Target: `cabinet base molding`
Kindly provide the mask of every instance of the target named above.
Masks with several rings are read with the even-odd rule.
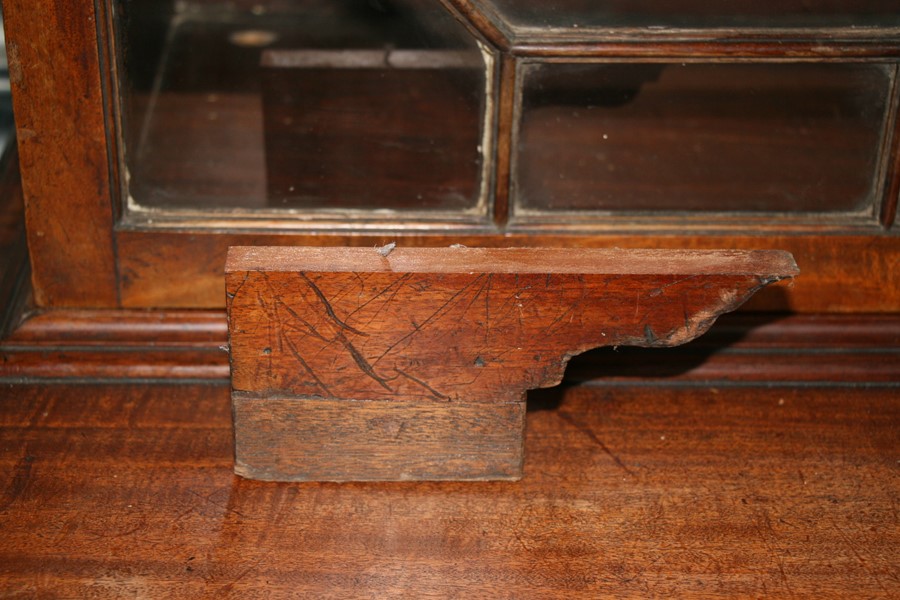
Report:
[[[799,383],[822,386],[883,386],[900,384],[900,314],[868,314],[858,315],[738,313],[722,316],[712,328],[697,340],[674,349],[602,348],[573,358],[565,372],[565,383],[595,385],[667,385],[708,386],[792,384]],[[56,310],[18,315],[11,333],[0,342],[0,381],[47,381],[45,380],[199,382],[223,383],[229,380],[226,311]]]

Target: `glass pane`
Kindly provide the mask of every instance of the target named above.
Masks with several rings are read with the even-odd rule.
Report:
[[[483,206],[482,150],[485,127],[485,91],[489,68],[478,44],[440,3],[429,0],[257,0],[253,2],[118,0],[116,14],[123,79],[123,139],[131,208],[253,209],[292,210],[308,215],[318,210],[365,209],[369,215],[397,210],[470,211]]]
[[[512,29],[536,31],[550,28],[577,31],[581,29],[602,29],[626,27],[660,28],[773,27],[797,28],[838,27],[895,27],[900,25],[900,0],[758,0],[751,2],[744,0],[557,0],[551,2],[533,0],[482,0],[478,2],[495,11]]]
[[[618,64],[533,64],[526,70],[515,161],[517,206],[527,210],[676,211],[738,211],[813,212],[861,210],[871,206],[893,66],[855,64]]]

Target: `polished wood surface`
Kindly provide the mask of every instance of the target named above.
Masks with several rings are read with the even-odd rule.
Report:
[[[86,307],[115,306],[119,299],[113,235],[114,210],[111,177],[113,173],[102,87],[105,75],[101,74],[96,7],[93,2],[3,0],[3,13],[8,43],[9,66],[26,209],[35,298],[39,305],[62,307]]]
[[[897,438],[900,425],[898,388],[844,389],[764,387],[675,390],[652,387],[592,387],[550,391],[529,400],[526,477],[518,483],[281,484],[248,481],[233,475],[229,396],[227,386],[113,385],[2,386],[0,394],[0,586],[6,593],[48,597],[504,597],[513,598],[680,597],[896,597],[900,592]]]

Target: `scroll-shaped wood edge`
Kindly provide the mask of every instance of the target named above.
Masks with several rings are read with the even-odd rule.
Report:
[[[231,247],[227,258],[226,279],[233,389],[235,394],[316,399],[495,402],[521,402],[527,390],[559,384],[570,357],[596,347],[629,345],[661,347],[683,344],[705,332],[721,314],[735,309],[760,288],[799,273],[791,254],[780,251],[704,251],[536,248],[427,248]]]

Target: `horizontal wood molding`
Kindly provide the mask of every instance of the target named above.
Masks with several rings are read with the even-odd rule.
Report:
[[[21,316],[18,325],[7,338],[0,343],[0,378],[23,379],[191,379],[224,381],[228,379],[227,328],[224,311],[199,311],[59,310],[34,312]]]
[[[722,317],[703,337],[676,349],[602,349],[573,358],[563,381],[596,385],[616,384],[685,385],[763,385],[779,383],[797,383],[821,385],[896,385],[900,380],[900,314],[841,315],[790,315],[739,313]],[[87,311],[69,310],[32,313],[18,320],[18,326],[8,338],[0,342],[0,380],[53,379],[195,379],[225,382],[229,376],[225,311]]]
[[[756,40],[745,32],[684,32],[650,39],[645,35],[630,35],[625,31],[616,38],[600,41],[588,41],[576,39],[531,40],[513,44],[509,50],[514,56],[527,57],[580,59],[589,58],[669,59],[740,60],[888,60],[900,57],[900,49],[895,41],[887,39],[863,39],[845,36],[842,40],[839,33],[827,40],[821,40],[821,33],[800,40],[802,33],[793,32],[793,38],[775,40],[773,34],[761,35]],[[711,39],[718,34],[720,39]]]
[[[340,233],[316,234],[240,233],[157,231],[120,231],[118,239],[121,252],[123,305],[132,308],[224,308],[225,294],[223,273],[228,246],[322,245],[381,246],[393,241],[400,247],[435,247],[452,245],[510,247],[542,246],[568,248],[582,247],[680,249],[780,249],[792,252],[803,275],[789,286],[777,285],[762,291],[746,305],[745,310],[808,313],[843,312],[895,312],[900,304],[900,237],[886,233],[870,235],[753,235],[742,233],[731,235],[675,235],[664,233],[650,236],[607,233],[592,235],[513,232],[505,235],[397,233],[397,235]]]
[[[6,340],[7,344],[28,345],[129,346],[189,346],[222,345],[226,342],[227,329],[224,311],[200,311],[78,310],[55,310],[51,311],[38,311],[25,315],[20,325]]]

